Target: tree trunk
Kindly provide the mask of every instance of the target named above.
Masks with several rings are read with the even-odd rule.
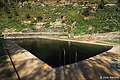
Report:
[[[120,0],[118,0],[117,5],[118,3],[118,7],[120,7]]]
[[[101,0],[99,6],[100,9],[104,9],[105,1],[103,0]]]

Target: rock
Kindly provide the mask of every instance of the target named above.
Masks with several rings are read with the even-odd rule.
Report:
[[[55,22],[49,24],[52,25],[49,27],[55,27],[53,28],[58,27],[62,27],[66,25],[66,24],[61,22],[60,20],[56,20]]]
[[[78,5],[78,3],[74,3],[73,6],[77,7]]]
[[[107,6],[114,7],[118,5],[114,4],[106,4],[103,6]]]
[[[8,32],[14,32],[16,30],[12,28],[5,28],[3,32],[7,33]]]
[[[43,28],[44,28],[44,24],[46,24],[42,22],[38,22],[37,24],[36,22],[35,29],[39,31]]]
[[[30,24],[31,24],[31,21],[29,19],[28,21],[24,21],[21,23]]]
[[[33,31],[29,28],[26,28],[21,31],[23,32],[31,32]]]

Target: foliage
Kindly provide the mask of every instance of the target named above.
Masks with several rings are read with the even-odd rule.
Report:
[[[73,26],[71,25],[75,22],[76,23],[74,27],[74,31],[72,31],[76,34],[94,33],[104,32],[119,31],[120,29],[120,12],[115,10],[118,8],[116,7],[107,7],[101,10],[102,9],[96,9],[98,10],[94,13],[90,13],[92,14],[88,16],[86,16],[90,19],[88,19],[86,20],[83,14],[85,10],[81,5],[76,6],[70,5],[59,6],[45,5],[44,6],[40,5],[39,6],[35,4],[27,4],[23,6],[19,5],[13,5],[9,7],[9,10],[7,10],[7,13],[3,11],[3,14],[1,11],[0,14],[2,15],[0,21],[0,30],[4,29],[5,27],[10,28],[12,28],[16,30],[16,31],[20,31],[25,28],[33,28],[33,25],[31,24],[25,24],[21,23],[21,21],[26,20],[30,20],[34,23],[38,22],[36,21],[41,21],[46,23],[45,26],[47,28],[49,27],[51,22],[55,22],[58,18],[59,21],[60,17],[61,16],[65,16],[65,24],[69,25]],[[40,19],[35,21],[34,18],[38,19]],[[90,29],[89,31],[89,27],[93,27]],[[93,17],[94,18],[90,18],[88,17]]]
[[[12,29],[15,31],[19,31],[25,28],[31,28],[32,26],[32,24],[26,24],[18,22],[12,19],[10,19],[6,17],[4,19],[0,20],[0,31],[3,31],[5,28]]]

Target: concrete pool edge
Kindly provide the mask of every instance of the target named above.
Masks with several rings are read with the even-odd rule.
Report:
[[[111,46],[113,45],[100,43],[95,42],[85,41],[81,41],[67,38],[56,38],[52,37],[40,36],[36,37],[38,38],[34,37],[23,37],[25,38],[21,37],[9,37],[5,38],[6,40],[9,39],[9,40],[16,39],[28,39],[26,38],[31,39],[46,39],[51,40],[64,41],[73,42],[78,43],[82,43],[91,44],[102,45],[107,46]]]
[[[54,69],[50,66],[44,62],[39,59],[28,51],[24,49],[15,43],[9,40],[7,41],[5,41],[5,49],[6,47],[8,51],[10,56],[11,56],[12,59],[16,68],[16,71],[17,69],[19,75],[21,79],[21,80],[23,79],[28,80],[32,77],[27,76],[28,75],[36,73],[34,72],[39,72],[39,71],[42,73],[38,73],[39,75],[35,77],[37,77],[43,79],[45,79],[45,77],[40,77],[43,76],[46,74],[46,75],[51,77],[48,77],[52,80],[55,80],[53,79],[54,73]],[[25,64],[27,65],[23,65],[23,63]],[[49,75],[48,73],[49,71]],[[31,76],[33,77],[35,76]],[[38,71],[35,71],[36,70]],[[24,77],[25,76],[27,77]]]
[[[109,58],[108,56],[107,58],[109,59],[107,61],[106,60],[103,55],[103,58],[103,59],[101,59],[102,57],[100,56],[104,54],[105,55],[106,54],[107,55],[108,54],[112,54],[110,53],[105,53],[105,54],[103,52],[103,54],[93,57],[87,60],[84,60],[76,64],[76,63],[71,65],[63,66],[65,67],[61,66],[60,68],[55,68],[53,72],[50,73],[53,75],[55,75],[53,79],[53,76],[51,80],[55,80],[57,79],[55,78],[60,79],[63,77],[63,80],[65,78],[66,80],[73,80],[75,76],[73,78],[66,79],[66,78],[65,76],[64,78],[64,74],[62,74],[64,70],[67,71],[69,67],[71,71],[72,68],[73,73],[72,72],[69,74],[66,75],[68,76],[72,75],[71,74],[73,75],[73,74],[75,74],[80,76],[75,77],[81,80],[86,80],[88,78],[94,80],[95,79],[99,79],[99,76],[97,74],[93,73],[91,73],[91,68],[91,66],[90,67],[89,64],[90,64],[90,65],[94,66],[93,63],[96,63],[93,61],[96,61],[97,58],[99,61],[103,60],[103,63],[104,61],[107,63],[109,62],[106,62],[110,59]],[[88,72],[89,76],[84,76],[85,72],[83,71],[84,69],[84,67],[89,67],[89,69],[88,68],[89,74]],[[39,78],[39,79],[31,78],[30,74],[29,76],[28,74],[27,80],[32,80],[30,79],[34,80],[32,79],[37,80],[38,80],[41,78],[39,76]],[[92,70],[94,70],[98,72],[96,73],[101,73],[99,71],[99,67],[98,69],[96,65],[95,67],[97,68],[93,69],[92,67]],[[103,64],[102,62],[102,64],[98,64],[101,65],[101,66],[106,68],[105,64],[104,66]],[[119,74],[120,73],[116,73],[115,75],[114,73],[114,76],[118,76]],[[77,69],[78,72],[76,73],[74,73]],[[76,66],[77,64],[78,68],[74,67],[75,66]],[[31,75],[35,75],[34,74],[35,73],[31,74]],[[47,75],[45,76],[43,77],[45,77],[49,76]],[[49,80],[50,78],[49,79],[45,79],[45,80]],[[91,62],[92,62],[91,65],[90,63]],[[81,67],[78,66],[82,65],[81,66]],[[33,70],[31,69],[30,69],[28,70]],[[111,75],[110,72],[109,75]],[[37,75],[40,76],[42,75]],[[89,62],[87,61],[89,60]],[[87,62],[88,63],[89,63],[88,65]],[[113,68],[112,70],[114,70]],[[35,76],[33,76],[35,77],[37,76]],[[43,79],[42,77],[41,80],[42,79]],[[24,71],[24,68],[23,69]]]

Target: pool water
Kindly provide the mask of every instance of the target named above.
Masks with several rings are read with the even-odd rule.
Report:
[[[77,42],[65,41],[56,40],[42,39],[14,39],[14,41],[22,47],[27,50],[40,59],[49,65],[53,67],[57,67],[65,65],[74,63],[91,57],[106,51],[112,48],[112,46],[100,45],[95,44],[81,43]]]

